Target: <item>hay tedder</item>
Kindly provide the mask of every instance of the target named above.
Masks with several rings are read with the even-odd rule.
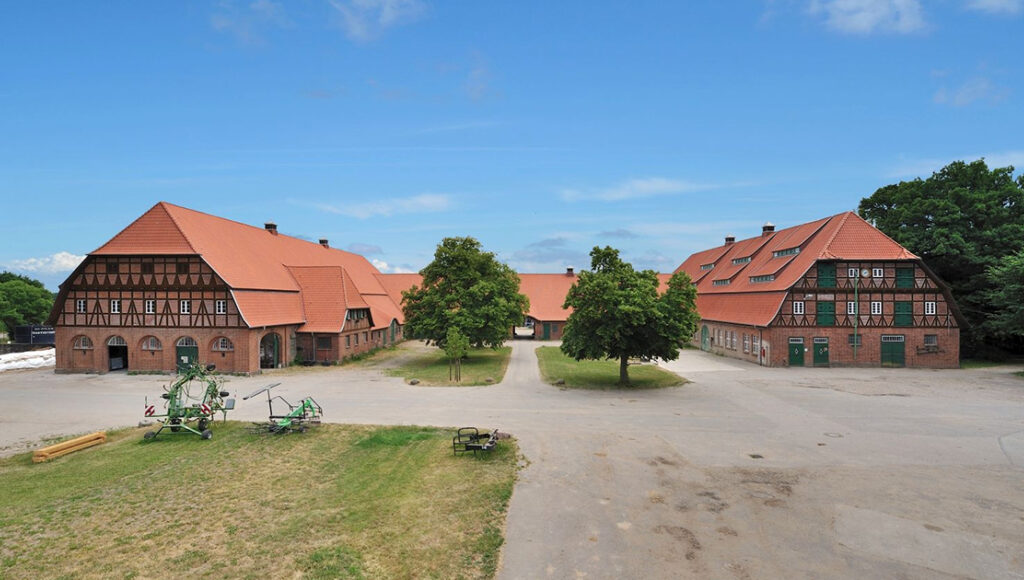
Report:
[[[161,421],[161,427],[156,431],[147,431],[143,437],[147,440],[152,440],[167,428],[172,433],[189,433],[198,435],[203,439],[212,439],[212,432],[209,428],[215,418],[216,413],[221,412],[226,421],[226,412],[234,408],[235,400],[228,398],[230,393],[221,389],[222,379],[212,373],[214,365],[193,364],[172,384],[166,388],[160,398],[165,399],[164,412],[159,414],[155,404],[148,404],[148,396],[145,405],[145,418]]]
[[[323,414],[322,407],[311,397],[304,398],[295,406],[280,396],[271,396],[270,390],[280,385],[280,383],[275,383],[257,390],[242,399],[247,400],[262,393],[266,392],[269,411],[269,422],[262,424],[257,424],[252,428],[252,432],[265,433],[284,433],[296,431],[303,432],[310,425],[320,424]],[[278,411],[275,415],[275,401],[279,401],[278,406]],[[282,404],[287,408],[287,412],[283,412]]]

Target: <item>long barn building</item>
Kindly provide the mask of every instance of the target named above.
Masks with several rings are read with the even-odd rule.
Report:
[[[212,363],[225,372],[254,373],[298,361],[319,362],[336,361],[402,340],[403,317],[398,302],[401,292],[362,256],[329,247],[327,239],[315,244],[279,233],[272,222],[259,228],[161,202],[87,257],[61,287],[48,323],[56,327],[56,372],[105,372],[110,370],[171,371],[193,362]]]

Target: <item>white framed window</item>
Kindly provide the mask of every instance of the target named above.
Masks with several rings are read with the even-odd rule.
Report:
[[[107,346],[127,346],[127,343],[123,337],[119,336],[113,336],[107,340]]]
[[[76,350],[88,350],[93,348],[93,344],[90,338],[84,335],[78,337],[74,340],[73,347]]]
[[[211,346],[212,350],[217,351],[233,351],[233,343],[226,337],[221,337],[214,340]]]
[[[926,301],[924,305],[924,311],[925,315],[936,315],[936,301]]]
[[[144,303],[144,310],[145,314],[155,314],[155,299],[147,299]]]
[[[76,313],[86,313],[86,300],[82,299],[77,299],[75,305],[76,303]]]
[[[187,336],[181,338],[177,341],[176,346],[181,347],[195,347],[199,345],[194,338]]]
[[[858,312],[858,303],[854,301],[847,301],[847,315],[856,315]]]
[[[157,351],[162,350],[162,345],[161,341],[157,338],[153,336],[150,336],[143,339],[141,346],[141,350],[152,351]]]
[[[110,302],[110,313],[115,314],[120,313],[121,309],[121,300],[117,299],[111,299]]]
[[[872,315],[882,315],[882,301],[872,301],[870,304],[870,310]]]
[[[928,335],[924,335],[924,346],[936,347],[938,346],[937,335],[933,334]]]
[[[848,277],[851,278],[858,278],[859,276],[859,269],[855,267],[852,267],[848,268]]]
[[[743,338],[743,352],[745,353],[749,353],[750,351],[750,336],[744,333]]]
[[[226,314],[227,312],[226,300],[215,300],[215,314]]]
[[[180,314],[190,314],[191,310],[191,305],[190,301],[186,300],[181,300],[179,303],[179,310]]]
[[[884,269],[882,268],[877,268],[877,267],[872,269],[872,277],[875,278],[883,278],[884,276]]]
[[[805,303],[802,301],[793,301],[793,314],[797,315],[801,315],[805,314]]]

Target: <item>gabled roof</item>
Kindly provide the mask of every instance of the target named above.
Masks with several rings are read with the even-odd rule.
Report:
[[[94,251],[91,255],[198,255],[232,288],[243,317],[250,326],[301,323],[301,332],[339,332],[342,326],[346,308],[369,308],[376,311],[375,325],[388,326],[393,318],[401,319],[400,310],[379,280],[379,271],[362,256],[248,225],[160,201],[104,245]],[[379,297],[370,304],[370,296]]]
[[[527,315],[539,321],[563,321],[567,319],[572,310],[562,308],[569,290],[577,280],[577,275],[560,272],[559,274],[519,274],[520,282],[520,292],[528,297],[530,302]]]
[[[698,309],[704,319],[766,326],[777,313],[788,290],[820,260],[865,260],[880,261],[919,260],[916,256],[851,211],[692,254],[676,271],[686,271],[695,282],[698,290]],[[749,262],[732,263],[750,257]],[[709,264],[714,264],[713,268],[701,270]]]

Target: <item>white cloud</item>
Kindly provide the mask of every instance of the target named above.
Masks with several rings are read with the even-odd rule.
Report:
[[[383,273],[416,273],[416,271],[406,266],[391,266],[385,261],[377,259],[370,259],[373,266]]]
[[[371,40],[377,36],[384,30],[393,26],[415,21],[421,17],[426,11],[426,5],[419,0],[330,0],[330,4],[335,8],[341,18],[341,25],[346,35],[353,41],[364,42]]]
[[[338,204],[315,204],[317,208],[328,212],[362,219],[366,219],[376,216],[389,216],[398,214],[438,212],[449,209],[452,205],[451,196],[446,194],[423,194],[411,197],[360,203]]]
[[[30,258],[23,260],[17,260],[11,261],[8,265],[11,269],[24,272],[29,272],[47,274],[52,274],[72,271],[87,257],[83,255],[77,255],[67,252],[59,252],[48,256],[37,258]]]
[[[976,77],[966,81],[955,88],[942,87],[938,89],[933,98],[934,102],[941,104],[948,104],[959,107],[966,106],[980,101],[999,102],[1005,99],[1008,94],[1007,90],[996,85],[987,77]]]
[[[922,8],[919,0],[811,0],[809,10],[812,15],[824,15],[826,26],[841,32],[853,34],[870,34],[876,32],[890,32],[904,34],[916,32],[924,29],[926,25]]]
[[[1019,14],[1024,6],[1024,0],[969,0],[966,6],[968,9],[995,14]]]
[[[694,192],[716,188],[717,186],[659,177],[650,177],[629,180],[609,188],[598,190],[587,191],[576,189],[563,189],[560,193],[563,200],[568,201],[590,200],[613,201],[620,201]]]
[[[231,1],[221,2],[218,7],[219,11],[210,17],[210,24],[215,30],[233,35],[240,43],[254,45],[262,44],[263,40],[260,31],[265,27],[291,28],[293,24],[286,15],[282,4],[267,0],[256,0],[243,7],[238,7]]]
[[[970,162],[984,158],[987,165],[990,169],[1013,166],[1018,174],[1024,170],[1024,150],[1010,150],[1010,151],[954,156],[943,159],[935,158],[924,158],[904,160],[886,173],[883,177],[899,179],[927,178],[953,161],[960,160]]]

